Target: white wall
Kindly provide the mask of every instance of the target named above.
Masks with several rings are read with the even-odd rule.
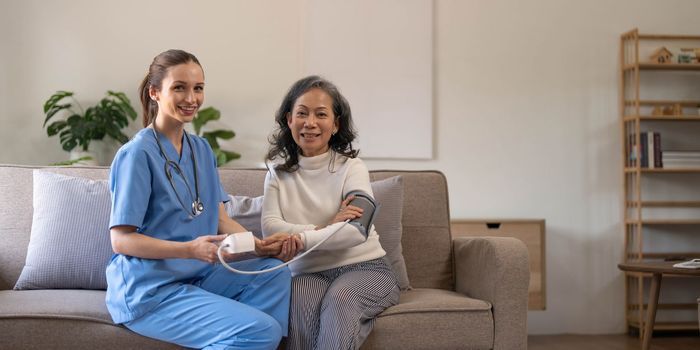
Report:
[[[461,1],[435,0],[434,38],[434,125],[435,159],[427,161],[366,160],[370,168],[439,169],[448,176],[452,218],[543,218],[547,219],[547,310],[529,312],[529,333],[611,333],[624,331],[623,278],[616,268],[622,253],[620,147],[617,114],[617,67],[619,34],[636,27],[647,33],[700,34],[700,1],[607,0]],[[137,107],[136,89],[153,55],[175,46],[196,53],[204,65],[207,79],[207,104],[221,109],[224,123],[239,134],[228,146],[245,156],[233,166],[251,166],[262,160],[274,110],[288,87],[300,74],[302,10],[306,1],[141,1],[99,2],[87,0],[40,1],[36,0],[0,0],[0,143],[0,163],[45,164],[66,158],[56,139],[45,137],[41,107],[48,95],[59,89],[74,90],[81,101],[94,104],[108,88],[126,92]],[[412,123],[398,117],[396,123]]]

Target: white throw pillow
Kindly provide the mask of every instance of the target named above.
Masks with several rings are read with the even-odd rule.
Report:
[[[40,170],[33,170],[33,213],[31,233],[25,264],[14,290],[31,289],[106,289],[105,269],[113,253],[109,233],[109,221],[111,204],[109,187],[107,181],[73,177]]]

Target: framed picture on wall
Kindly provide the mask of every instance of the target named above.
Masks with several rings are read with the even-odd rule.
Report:
[[[359,136],[356,145],[360,150],[363,158],[431,159],[433,155],[433,5],[431,0],[359,0],[353,1],[331,0],[309,0],[302,21],[302,75],[318,74],[334,82],[349,101]]]

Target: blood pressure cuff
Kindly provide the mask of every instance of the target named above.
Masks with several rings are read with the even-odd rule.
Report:
[[[355,198],[348,204],[363,209],[363,213],[361,217],[351,220],[348,224],[356,227],[364,236],[365,240],[366,240],[368,236],[379,206],[372,196],[362,191],[356,190],[347,194],[345,198],[347,198],[354,195]]]

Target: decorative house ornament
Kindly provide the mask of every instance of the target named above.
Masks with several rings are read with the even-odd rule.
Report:
[[[658,49],[650,56],[651,61],[655,63],[666,64],[673,63],[672,59],[673,55],[666,47],[662,47]]]
[[[653,107],[652,112],[652,116],[678,116],[682,115],[683,109],[682,105],[679,103],[668,105],[660,105]]]

